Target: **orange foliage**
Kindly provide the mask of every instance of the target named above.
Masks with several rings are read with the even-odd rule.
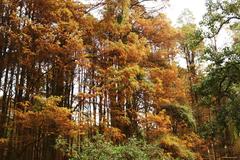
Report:
[[[41,130],[39,131],[43,132],[48,135],[57,135],[68,136],[72,136],[76,135],[77,131],[77,126],[71,119],[71,115],[70,110],[69,110],[65,108],[61,108],[57,106],[58,99],[50,98],[45,100],[39,97],[35,97],[38,102],[35,102],[40,104],[30,105],[29,102],[24,103],[28,105],[29,106],[25,106],[30,109],[28,110],[19,110],[15,111],[16,121],[16,125],[23,130],[31,130],[36,131]],[[39,102],[39,100],[44,102]]]
[[[120,129],[112,127],[108,128],[105,128],[104,133],[105,138],[108,140],[110,140],[116,143],[118,143],[122,141],[126,138],[126,135],[122,133],[122,131]]]
[[[143,117],[141,120],[141,123],[146,130],[146,134],[147,138],[152,139],[154,139],[161,136],[162,135],[171,132],[171,124],[170,117],[166,115],[164,111],[161,111],[160,113],[156,115],[150,114],[150,113],[145,116],[147,117]]]
[[[182,141],[187,147],[192,149],[194,151],[202,153],[207,153],[207,151],[208,149],[205,141],[195,133],[193,132],[186,134],[183,135],[181,139],[182,139]]]

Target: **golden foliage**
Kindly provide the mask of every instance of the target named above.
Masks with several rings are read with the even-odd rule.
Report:
[[[184,134],[181,139],[182,139],[182,141],[187,147],[192,149],[196,151],[200,151],[207,152],[207,148],[205,143],[207,143],[201,138],[200,137],[200,136],[193,132],[192,132],[188,134]]]
[[[150,139],[154,139],[163,135],[164,134],[171,132],[171,124],[170,117],[166,115],[167,114],[163,111],[162,111],[158,113],[160,114],[155,115],[150,113],[148,113],[145,117],[141,119],[141,123],[146,130],[146,136]]]
[[[194,159],[201,160],[201,157],[198,158],[197,155],[187,148],[185,144],[177,137],[167,134],[168,135],[164,135],[160,140],[159,144],[160,144],[163,149],[164,147],[165,152],[173,157],[178,158],[185,160]]]
[[[68,136],[72,136],[76,135],[77,131],[77,127],[75,123],[71,119],[71,113],[69,109],[58,107],[57,105],[60,99],[55,97],[51,97],[47,99],[46,99],[39,97],[35,97],[35,104],[30,106],[29,102],[25,102],[24,104],[28,104],[25,106],[31,109],[29,110],[18,110],[17,109],[15,117],[16,116],[15,122],[16,120],[16,125],[20,128],[27,131],[28,130],[38,131],[39,130],[44,133],[48,135],[57,135]]]
[[[105,138],[108,140],[110,140],[116,143],[118,143],[122,141],[126,138],[126,135],[122,133],[122,131],[120,129],[112,127],[108,128],[105,128],[104,133]]]

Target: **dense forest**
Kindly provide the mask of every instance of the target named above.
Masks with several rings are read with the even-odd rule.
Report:
[[[145,4],[152,0],[96,0],[91,3],[74,0],[0,0],[0,160],[155,160],[216,160],[220,157],[231,157],[240,160],[240,0],[206,0],[206,13],[199,24],[195,24],[193,15],[189,10],[185,10],[179,18],[179,26],[173,26],[163,10],[169,5],[168,0],[159,0],[157,8],[147,8]],[[223,32],[229,32],[230,42],[227,46],[219,46],[217,42],[219,35]],[[186,67],[179,65],[179,61],[184,61]]]

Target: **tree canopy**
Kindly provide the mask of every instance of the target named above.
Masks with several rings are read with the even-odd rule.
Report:
[[[1,0],[0,5],[0,133],[0,160],[26,160],[105,159],[124,159],[201,160],[212,155],[216,158],[225,154],[237,156],[240,146],[240,121],[239,114],[240,92],[240,81],[239,8],[240,1],[210,0],[206,2],[207,12],[202,20],[201,25],[195,24],[193,14],[187,9],[179,16],[179,27],[173,26],[163,10],[168,4],[168,0],[160,0],[157,10],[145,7],[152,0],[102,0],[87,3],[83,1],[65,0]],[[215,39],[220,32],[224,31],[224,26],[229,27],[233,35],[231,45],[223,48],[218,48],[215,43],[204,43],[209,39]],[[186,67],[177,64],[178,56],[182,57]],[[227,151],[221,151],[225,146],[229,147]],[[203,68],[202,64],[208,67]]]

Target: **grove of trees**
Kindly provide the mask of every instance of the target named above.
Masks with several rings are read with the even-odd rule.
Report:
[[[200,25],[194,23],[194,18],[189,10],[185,10],[179,19],[179,27],[174,27],[162,10],[168,5],[168,0],[159,0],[159,6],[157,11],[146,7],[145,3],[151,3],[151,0],[97,0],[92,3],[86,3],[80,0],[0,0],[0,160],[96,160],[100,159],[105,160],[149,160],[201,160],[205,158],[215,159],[220,156],[240,156],[240,21],[240,0],[206,0],[207,12],[203,18]],[[217,40],[218,35],[227,30],[233,34],[231,44],[225,46],[218,46]],[[186,69],[177,63],[177,59],[180,55],[187,65]]]

